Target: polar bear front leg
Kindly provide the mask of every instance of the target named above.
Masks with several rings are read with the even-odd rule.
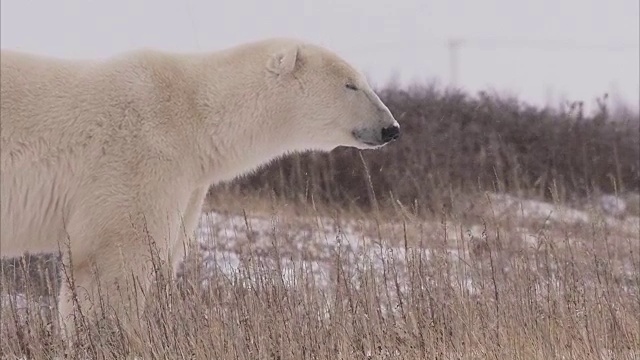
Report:
[[[174,274],[175,275],[178,269],[179,263],[186,257],[188,248],[195,233],[202,211],[203,204],[209,187],[208,186],[204,186],[198,188],[191,193],[186,209],[180,220],[181,220],[179,227],[178,240],[175,244],[171,255]]]
[[[62,329],[73,342],[76,338],[77,327],[84,325],[83,320],[88,321],[115,316],[127,327],[123,328],[129,335],[140,330],[140,321],[145,305],[145,297],[156,271],[164,271],[163,263],[167,260],[168,250],[174,247],[168,240],[177,233],[178,215],[172,221],[160,215],[167,212],[145,212],[144,215],[134,216],[129,212],[121,210],[105,222],[104,212],[96,211],[93,218],[84,217],[82,222],[71,224],[69,231],[70,249],[63,249],[63,262],[62,283],[59,300],[59,310]]]

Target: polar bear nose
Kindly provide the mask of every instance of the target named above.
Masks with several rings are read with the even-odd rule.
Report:
[[[387,143],[398,138],[400,134],[400,131],[398,126],[394,125],[382,129],[381,134],[382,142]]]

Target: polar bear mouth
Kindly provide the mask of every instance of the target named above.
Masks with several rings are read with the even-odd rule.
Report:
[[[391,142],[395,140],[399,137],[399,128],[396,126],[390,126],[379,130],[365,129],[360,129],[352,131],[353,137],[359,142],[368,146],[373,147],[379,147]]]
[[[359,142],[372,148],[376,148],[381,147],[387,143],[379,142],[374,142],[358,139],[356,138]]]
[[[381,139],[376,139],[376,137],[373,133],[373,131],[368,131],[364,129],[358,129],[352,131],[352,135],[355,140],[362,144],[369,146],[376,146],[381,145],[382,142]]]

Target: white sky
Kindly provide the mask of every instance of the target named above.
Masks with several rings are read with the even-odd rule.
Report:
[[[555,104],[560,98],[590,102],[607,91],[637,110],[640,99],[639,0],[539,0],[535,1],[497,0],[399,0],[395,1],[353,0],[210,1],[200,0],[116,0],[100,1],[86,0],[1,0],[1,47],[66,57],[103,57],[137,47],[150,47],[180,51],[209,51],[268,36],[293,36],[319,43],[333,49],[367,73],[374,84],[382,84],[396,74],[403,83],[435,81],[446,85],[451,77],[447,41],[452,38],[466,39],[459,49],[458,84],[470,91],[487,90],[507,91],[530,103],[541,104],[551,101]]]

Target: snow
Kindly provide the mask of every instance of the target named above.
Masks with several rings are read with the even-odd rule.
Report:
[[[237,278],[247,278],[238,275],[248,271],[267,271],[280,277],[284,286],[294,286],[300,275],[311,276],[315,286],[324,288],[336,282],[339,262],[345,270],[345,276],[352,276],[354,269],[370,271],[377,280],[387,278],[385,272],[392,269],[401,289],[405,288],[410,277],[406,276],[408,258],[417,254],[427,261],[447,261],[457,269],[463,269],[473,255],[469,254],[469,246],[464,246],[460,249],[450,247],[463,242],[481,241],[487,236],[484,225],[476,223],[468,224],[453,223],[448,225],[448,235],[452,241],[436,246],[418,248],[414,246],[410,254],[396,239],[380,237],[373,238],[369,234],[366,221],[342,220],[317,216],[313,218],[274,216],[242,216],[208,211],[201,216],[196,235],[205,274],[201,279],[201,286],[206,287],[218,276]],[[532,220],[563,224],[584,225],[600,220],[628,236],[640,233],[640,218],[628,216],[624,219],[589,212],[553,204],[501,194],[493,194],[489,197],[491,204],[490,216],[497,218],[508,217],[517,218],[508,231],[509,238],[520,241],[524,247],[537,248],[541,238],[538,229],[534,229],[526,223]],[[452,271],[451,285],[464,287],[468,292],[474,292],[475,285],[462,271]],[[425,229],[433,239],[441,239],[444,229],[439,222],[425,223]],[[391,236],[402,236],[402,224],[387,224],[391,230],[380,234]],[[21,310],[27,306],[27,300],[19,293],[11,299]],[[0,298],[3,309],[8,305],[8,294]],[[247,265],[257,262],[266,266],[251,267]],[[358,282],[357,276],[348,280]],[[245,286],[253,286],[246,279]]]

